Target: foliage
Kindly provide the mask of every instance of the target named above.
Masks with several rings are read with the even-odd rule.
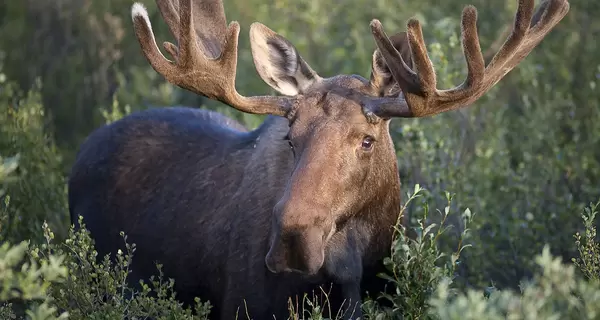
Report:
[[[120,119],[125,116],[131,113],[132,111],[130,105],[125,105],[122,109],[118,100],[114,99],[110,109],[108,109],[102,110],[102,115],[104,118],[106,122],[106,124],[109,124]]]
[[[443,211],[437,210],[441,218],[440,224],[432,223],[426,224],[430,207],[426,201],[421,204],[424,209],[424,215],[418,219],[418,223],[414,230],[417,236],[413,239],[409,237],[405,227],[398,224],[392,246],[391,256],[384,261],[388,272],[379,276],[388,280],[395,288],[393,294],[383,294],[381,298],[390,302],[393,306],[383,309],[379,308],[376,301],[367,301],[364,307],[366,311],[367,319],[380,319],[385,314],[385,318],[420,319],[426,315],[429,308],[429,299],[439,283],[444,279],[452,279],[462,250],[468,246],[461,242],[455,252],[443,252],[438,245],[441,235],[448,230],[450,226],[445,225],[446,220],[450,214],[450,207],[453,197],[446,193],[448,204]],[[425,190],[416,185],[413,194],[407,194],[408,198],[402,210],[403,214],[406,207],[415,199],[421,197]],[[470,211],[466,209],[462,216],[468,222],[471,217]],[[468,228],[461,234],[466,238],[468,234]]]
[[[70,319],[127,319],[142,318],[165,319],[207,319],[210,309],[210,304],[197,300],[194,308],[185,308],[176,300],[173,290],[174,280],[163,278],[160,265],[158,265],[158,276],[150,278],[148,283],[140,280],[140,289],[128,286],[133,255],[135,251],[135,245],[126,243],[127,237],[122,233],[125,244],[126,252],[116,251],[113,261],[108,255],[99,260],[92,240],[81,217],[79,217],[80,229],[76,230],[72,227],[66,240],[60,243],[54,243],[54,235],[48,226],[44,224],[44,231],[45,243],[31,250],[31,255],[42,263],[51,259],[56,255],[64,256],[64,266],[70,271],[65,281],[53,284],[49,289],[50,294],[54,299],[54,304],[61,310],[68,310]]]
[[[536,256],[535,262],[543,270],[536,274],[531,281],[524,284],[521,293],[516,293],[511,290],[503,291],[494,291],[486,298],[481,292],[470,289],[465,293],[450,299],[447,282],[443,282],[438,288],[435,296],[431,302],[433,307],[430,311],[432,315],[439,319],[466,319],[574,319],[597,319],[600,315],[600,287],[598,282],[588,282],[576,276],[574,265],[565,265],[560,258],[551,256],[549,247],[545,247],[541,255]]]
[[[140,280],[140,290],[128,286],[127,282],[129,275],[135,245],[125,243],[128,252],[117,252],[114,262],[107,256],[98,262],[91,237],[80,217],[81,229],[76,231],[72,227],[64,243],[54,243],[54,235],[46,223],[43,227],[46,243],[38,246],[30,246],[26,240],[13,247],[7,242],[0,247],[0,316],[4,319],[17,319],[12,304],[5,301],[15,301],[29,305],[25,313],[28,319],[36,320],[83,319],[131,319],[142,318],[165,319],[208,319],[211,305],[207,302],[200,302],[197,298],[195,308],[185,308],[176,299],[173,291],[174,281],[163,279],[160,265],[158,265],[159,276],[150,278],[149,284]],[[25,262],[27,255],[30,259]]]
[[[596,227],[594,223],[596,219],[597,212],[597,208],[600,202],[592,203],[583,210],[582,217],[585,227],[585,236],[583,239],[578,231],[574,236],[576,240],[575,242],[580,256],[581,257],[572,259],[573,263],[578,267],[589,280],[600,281],[600,244],[596,242]]]
[[[59,283],[64,280],[68,270],[62,265],[63,256],[49,256],[48,260],[39,263],[33,259],[26,260],[29,245],[27,241],[24,241],[19,244],[12,247],[7,241],[0,248],[0,283],[2,283],[0,294],[0,303],[4,301],[17,299],[22,302],[27,302],[31,305],[26,312],[29,319],[36,320],[44,320],[67,319],[68,313],[61,313],[58,317],[54,316],[57,310],[52,304],[52,299],[46,294],[51,283]],[[0,311],[10,318],[15,316],[11,309],[11,305],[4,305]]]
[[[0,240],[4,241],[6,238],[7,230],[6,226],[8,222],[9,217],[8,212],[8,208],[10,201],[10,196],[6,195],[5,187],[11,182],[15,182],[14,172],[18,166],[18,160],[19,156],[18,155],[4,159],[0,155],[0,200],[2,200],[0,203]]]
[[[560,258],[551,256],[549,247],[545,246],[541,254],[536,256],[534,260],[536,264],[540,269],[531,280],[522,284],[520,294],[511,290],[501,291],[494,290],[487,296],[473,289],[457,295],[449,290],[450,281],[446,280],[439,285],[434,296],[431,300],[432,309],[430,315],[440,319],[515,319],[598,319],[600,315],[600,286],[598,269],[594,269],[599,260],[598,247],[595,237],[595,227],[592,223],[595,218],[597,204],[591,203],[581,215],[585,223],[586,233],[586,241],[582,243],[579,234],[575,235],[577,247],[580,253],[580,258],[573,259],[576,263],[572,265],[563,263]],[[587,279],[578,275],[576,267],[586,275]]]
[[[574,21],[587,19],[583,9],[598,10],[598,5],[589,6],[579,1],[571,1],[571,10],[567,18],[536,48],[534,52],[482,99],[470,108],[427,119],[404,121],[393,128],[404,191],[419,183],[431,192],[430,196],[436,205],[445,201],[442,190],[452,190],[455,194],[455,210],[461,211],[468,207],[479,215],[471,223],[473,248],[464,253],[457,280],[461,287],[485,288],[493,282],[495,286],[515,288],[521,279],[532,277],[537,264],[531,257],[541,252],[547,243],[555,254],[568,261],[577,253],[570,236],[579,230],[579,219],[571,213],[582,210],[585,205],[600,196],[600,155],[596,147],[600,142],[600,114],[598,106],[597,76],[599,64],[588,59],[591,54],[578,39],[569,41],[579,28]],[[460,82],[464,75],[464,69],[459,62],[461,58],[455,18],[437,20],[436,25],[445,27],[435,30],[429,49],[437,69],[439,86],[447,88]],[[487,9],[497,13],[495,17],[488,15],[479,19],[481,34],[496,21],[510,21],[516,1],[510,1],[511,7],[497,11],[490,8],[499,6],[497,2],[475,3],[481,14]],[[445,243],[454,247],[463,227],[461,221],[452,218],[449,223],[456,226],[455,232],[446,234]],[[589,70],[579,70],[577,74],[568,71],[572,63],[563,59],[574,56],[573,65],[588,61]],[[587,83],[576,88],[571,86],[575,78]],[[417,215],[421,208],[410,208],[410,215]],[[599,24],[589,23],[590,30],[598,30]],[[577,103],[576,96],[587,98],[585,103]]]
[[[63,281],[68,271],[62,264],[63,256],[50,255],[47,260],[40,263],[33,259],[27,257],[29,248],[29,241],[22,241],[16,245],[11,245],[0,228],[2,243],[0,247],[0,319],[16,319],[13,304],[7,301],[16,301],[20,305],[25,305],[25,312],[29,319],[36,320],[53,320],[66,319],[69,313],[61,313],[57,318],[55,315],[57,310],[52,304],[52,298],[47,295],[50,284]],[[6,185],[15,181],[11,175],[18,165],[18,157],[14,157],[0,161],[0,185]],[[5,195],[4,202],[1,207],[0,227],[6,225],[7,217],[6,213],[9,206],[9,197]]]
[[[53,138],[46,134],[44,112],[41,102],[38,89],[32,89],[21,99],[15,99],[17,89],[13,83],[5,80],[0,91],[0,154],[14,156],[5,160],[4,170],[14,171],[11,179],[17,179],[3,187],[4,191],[0,195],[0,199],[2,203],[10,201],[10,206],[3,206],[2,210],[5,217],[1,232],[8,239],[15,242],[27,239],[37,242],[43,241],[39,231],[39,227],[44,220],[48,221],[61,236],[66,235],[67,226],[66,183],[64,175],[61,171],[62,163],[62,158],[54,143]],[[16,168],[14,157],[18,157],[19,164]],[[10,199],[4,194],[10,195]]]
[[[17,316],[15,314],[12,309],[12,304],[8,303],[0,303],[0,319],[8,319],[13,320],[11,319],[16,319]]]
[[[0,319],[18,319],[13,309],[17,308],[10,301],[16,302],[24,311],[28,318],[34,320],[53,320],[66,319],[69,313],[61,313],[57,318],[55,315],[57,310],[52,304],[52,299],[48,294],[49,284],[62,282],[67,274],[67,270],[62,264],[64,256],[50,255],[47,260],[40,262],[27,257],[29,249],[29,240],[22,241],[16,245],[12,245],[7,239],[3,227],[7,225],[10,202],[10,197],[2,192],[3,201],[0,205],[0,238],[1,242],[0,249]],[[11,174],[19,167],[19,156],[14,156],[7,159],[0,158],[0,186],[6,186],[19,180]]]

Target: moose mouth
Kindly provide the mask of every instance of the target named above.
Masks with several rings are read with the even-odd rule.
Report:
[[[270,272],[275,274],[282,273],[290,273],[307,274],[302,270],[296,269],[285,266],[281,267],[277,267],[280,265],[284,265],[276,262],[274,264],[272,261],[267,258],[265,258],[265,263],[267,267],[267,268]]]

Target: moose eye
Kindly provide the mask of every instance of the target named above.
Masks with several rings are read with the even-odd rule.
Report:
[[[361,145],[362,149],[366,151],[370,151],[372,148],[374,142],[374,138],[370,136],[366,136],[363,140]]]

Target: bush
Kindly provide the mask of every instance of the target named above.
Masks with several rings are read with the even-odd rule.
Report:
[[[66,236],[68,221],[66,198],[66,182],[62,171],[62,158],[54,143],[54,139],[46,133],[44,112],[38,91],[34,90],[29,91],[23,99],[14,100],[16,87],[10,82],[4,81],[0,93],[0,155],[17,155],[19,159],[19,168],[13,167],[15,181],[9,185],[3,186],[4,194],[0,194],[1,203],[9,201],[6,195],[10,196],[10,206],[4,206],[5,221],[2,230],[3,238],[16,242],[27,239],[39,244],[43,239],[38,227],[46,220],[61,237]]]
[[[81,227],[77,230],[71,227],[68,238],[62,243],[54,243],[54,235],[48,226],[44,224],[44,235],[47,242],[31,251],[32,256],[42,262],[47,261],[54,255],[65,255],[64,265],[68,268],[69,272],[64,282],[52,284],[49,289],[50,294],[54,299],[54,304],[60,310],[65,310],[69,312],[69,319],[130,319],[141,318],[164,319],[207,319],[210,311],[210,304],[201,302],[197,299],[194,308],[185,308],[176,300],[173,290],[174,280],[163,278],[160,265],[157,266],[158,276],[150,279],[149,283],[140,280],[141,291],[127,285],[133,255],[135,251],[135,245],[126,243],[127,237],[122,233],[127,252],[117,251],[112,261],[109,255],[99,260],[89,233],[85,228],[85,224],[80,216],[79,222]]]
[[[55,315],[57,310],[55,306],[52,306],[53,299],[48,295],[48,287],[53,283],[59,283],[64,280],[67,273],[67,269],[61,265],[63,257],[53,255],[41,263],[39,263],[34,259],[26,259],[29,245],[26,240],[17,245],[12,246],[7,242],[0,247],[0,282],[3,284],[0,293],[0,301],[15,300],[28,306],[26,313],[28,317],[33,320],[44,320],[67,319],[68,313],[61,313],[57,318]],[[17,317],[12,311],[12,304],[6,304],[0,310],[0,316],[3,312],[8,319]]]
[[[447,204],[443,211],[437,210],[441,223],[428,223],[429,205],[425,199],[422,203],[423,216],[417,218],[417,225],[409,228],[413,228],[416,235],[415,239],[408,237],[405,227],[398,223],[395,227],[397,231],[392,244],[391,256],[384,261],[388,272],[379,276],[386,278],[395,289],[392,294],[384,294],[379,298],[391,303],[392,307],[380,308],[377,301],[366,301],[364,306],[366,319],[422,319],[430,309],[429,300],[437,286],[444,278],[452,280],[455,276],[455,269],[459,262],[460,255],[463,249],[470,246],[462,242],[468,235],[468,228],[462,232],[460,243],[454,252],[444,252],[438,245],[441,237],[451,226],[446,225],[446,221],[451,213],[452,196],[446,192]],[[416,199],[422,196],[425,191],[416,185],[412,194],[407,194],[408,198],[402,209],[403,215],[407,206]],[[467,225],[471,218],[471,213],[467,208],[461,216]]]
[[[141,291],[128,286],[127,282],[135,245],[126,243],[127,252],[117,252],[113,263],[108,255],[99,262],[91,239],[82,219],[80,219],[82,229],[76,231],[72,227],[64,243],[54,243],[54,235],[46,223],[43,228],[46,243],[30,246],[26,240],[15,246],[5,243],[0,248],[0,283],[3,284],[0,291],[0,319],[16,319],[15,307],[9,301],[28,306],[25,313],[28,319],[37,320],[88,319],[207,319],[211,308],[209,303],[203,303],[198,300],[193,308],[185,308],[176,299],[173,291],[174,281],[164,279],[158,264],[158,277],[152,277],[148,283],[140,281]],[[24,262],[28,255],[30,260]]]
[[[600,315],[600,287],[597,281],[589,282],[576,276],[575,265],[565,265],[559,257],[553,257],[550,253],[549,247],[545,247],[541,255],[536,256],[535,262],[541,269],[531,280],[524,283],[520,294],[511,290],[503,291],[494,291],[487,298],[479,291],[471,290],[454,297],[449,293],[447,283],[443,282],[436,290],[436,294],[431,301],[432,307],[431,314],[438,319],[460,320],[479,319],[595,319]]]
[[[600,281],[600,244],[596,242],[596,228],[595,224],[598,206],[600,205],[600,202],[596,203],[591,203],[590,206],[585,208],[582,214],[582,218],[584,222],[585,230],[585,236],[583,239],[578,231],[574,236],[580,258],[572,258],[573,263],[578,267],[589,280],[594,281]]]
[[[53,320],[66,319],[68,313],[61,313],[58,317],[54,317],[57,309],[52,305],[53,300],[48,294],[48,288],[53,283],[58,283],[64,280],[68,270],[62,264],[64,256],[50,255],[47,260],[40,262],[28,257],[29,241],[22,241],[16,245],[13,245],[3,237],[0,250],[0,319],[18,319],[14,309],[22,310],[31,320]],[[10,175],[18,168],[18,156],[3,160],[0,156],[0,185],[5,186],[16,181],[15,177]],[[5,195],[4,202],[1,207],[0,226],[6,225],[10,198]],[[15,302],[15,306],[7,300]],[[0,188],[0,195],[4,192]]]
[[[572,265],[563,263],[561,258],[552,256],[549,247],[545,246],[541,255],[537,255],[534,260],[540,270],[535,275],[532,280],[523,282],[520,294],[510,290],[504,291],[494,291],[487,297],[483,294],[475,290],[469,290],[465,293],[459,294],[453,294],[448,289],[449,280],[442,282],[436,291],[436,295],[431,300],[432,309],[431,314],[440,319],[459,319],[464,320],[475,319],[597,319],[600,315],[600,288],[598,262],[600,258],[598,249],[600,245],[596,242],[594,221],[598,204],[591,204],[581,213],[586,229],[586,237],[583,241],[578,232],[575,236],[577,247],[581,256],[572,260],[576,263]],[[587,281],[578,274],[576,267],[587,277]]]

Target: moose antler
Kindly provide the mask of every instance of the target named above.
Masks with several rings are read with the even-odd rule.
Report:
[[[177,41],[178,47],[169,42],[164,42],[163,47],[175,58],[174,62],[164,57],[157,46],[147,11],[141,3],[134,3],[132,7],[132,18],[136,35],[145,56],[153,68],[170,82],[193,92],[225,103],[243,112],[257,114],[270,114],[284,116],[293,108],[294,97],[258,96],[246,97],[239,94],[235,88],[238,48],[239,25],[235,20],[227,26],[222,1],[195,0],[192,7],[192,0],[156,0],[162,16]]]
[[[414,71],[409,68],[384,31],[380,22],[375,19],[370,23],[376,44],[391,72],[401,89],[404,96],[379,98],[365,106],[368,111],[382,118],[403,117],[425,117],[465,107],[479,98],[509,72],[533,50],[545,36],[569,11],[569,3],[565,0],[545,0],[534,14],[534,0],[519,0],[513,31],[486,67],[480,47],[477,29],[477,10],[472,6],[468,6],[463,10],[461,30],[463,47],[468,73],[465,81],[457,87],[446,90],[437,90],[436,85],[436,77],[432,63],[428,56],[419,20],[412,19],[407,23],[408,39],[411,52]]]

